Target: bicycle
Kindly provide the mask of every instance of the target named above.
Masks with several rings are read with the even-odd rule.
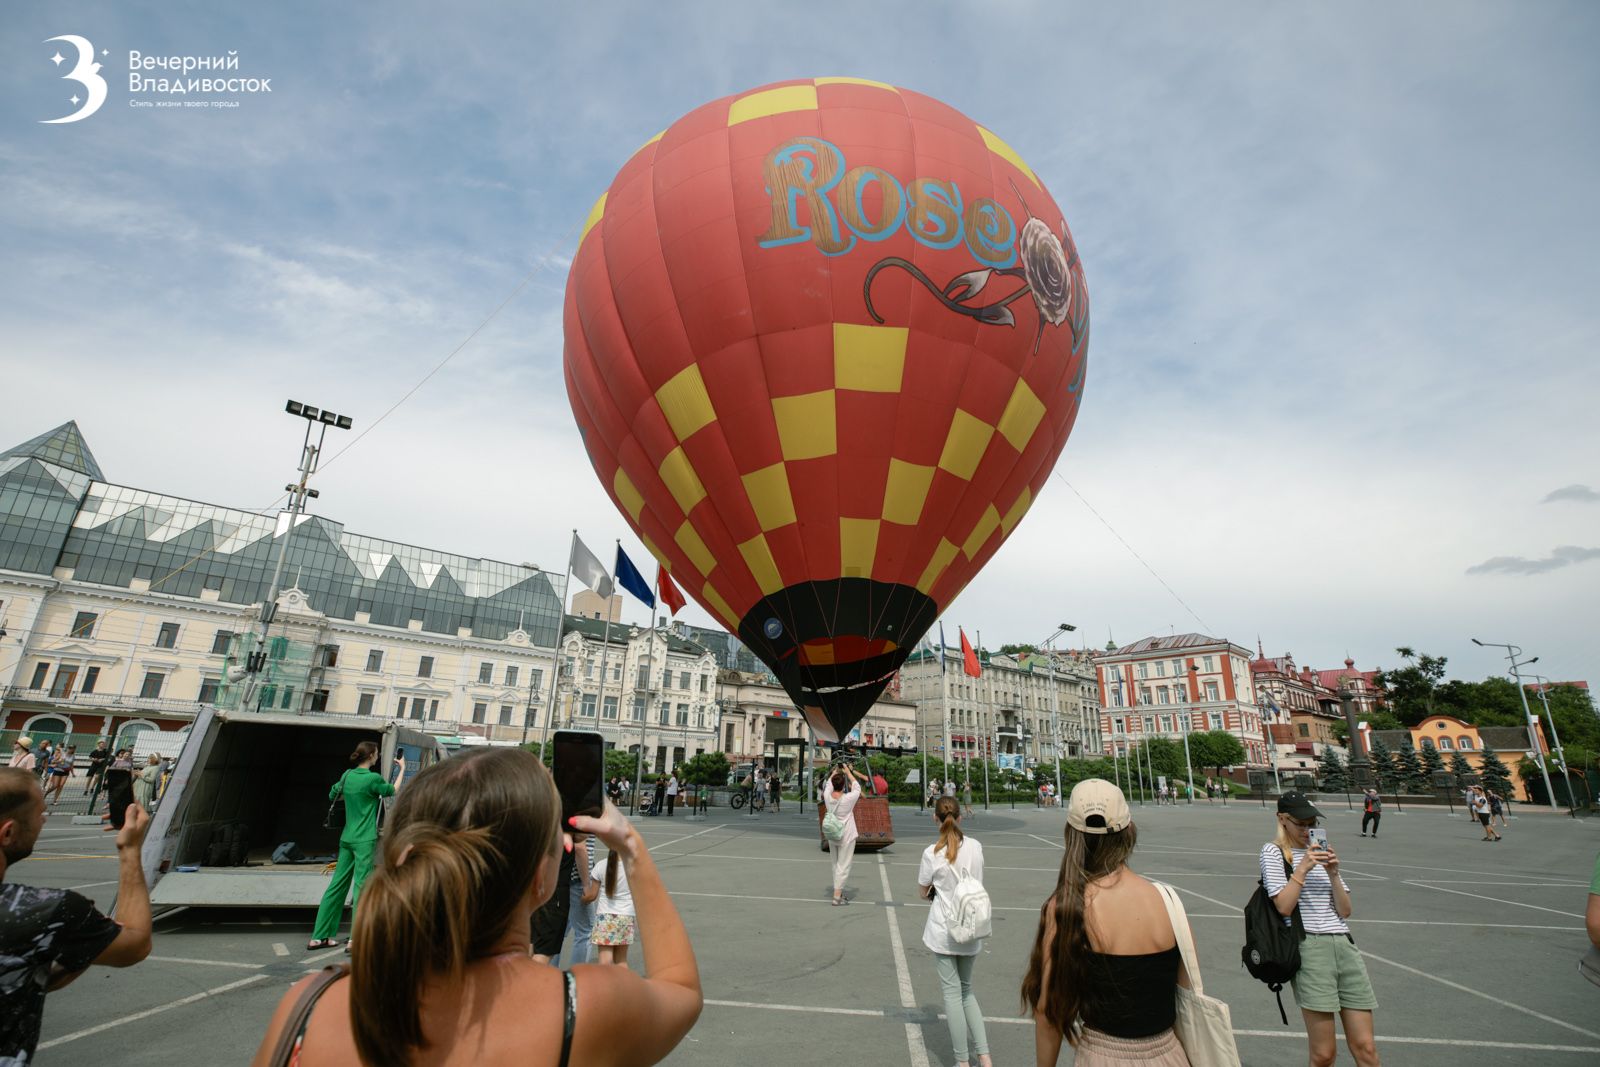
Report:
[[[738,810],[743,808],[747,802],[751,803],[753,810],[759,812],[763,811],[766,804],[765,793],[758,790],[753,793],[753,800],[751,787],[742,787],[742,788],[731,796],[729,801],[731,809]]]

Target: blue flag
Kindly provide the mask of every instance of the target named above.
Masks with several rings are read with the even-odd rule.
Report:
[[[939,624],[939,662],[942,675],[945,671],[945,644],[944,633],[941,620]]]
[[[619,545],[617,551],[616,563],[614,571],[617,583],[653,610],[655,604],[655,597],[649,585]]]

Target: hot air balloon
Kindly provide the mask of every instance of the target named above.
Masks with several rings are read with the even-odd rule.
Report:
[[[1034,171],[998,134],[928,96],[858,77],[781,82],[707,103],[635,151],[594,206],[582,230],[564,296],[564,376],[572,408],[594,470],[635,533],[688,593],[768,664],[822,741],[848,736],[931,625],[1017,526],[1043,486],[1070,433],[1082,397],[1090,320],[1082,267],[1061,211]]]

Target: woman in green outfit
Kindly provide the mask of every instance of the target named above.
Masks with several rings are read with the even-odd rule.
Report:
[[[312,939],[307,946],[308,951],[334,946],[347,895],[354,889],[354,903],[359,901],[362,886],[371,871],[378,840],[377,814],[380,798],[394,795],[404,775],[404,759],[397,757],[394,761],[399,773],[393,785],[372,769],[379,758],[379,746],[370,740],[359,743],[350,758],[351,767],[329,791],[330,801],[343,797],[345,809],[345,825],[340,837],[337,860],[331,881],[319,906]]]

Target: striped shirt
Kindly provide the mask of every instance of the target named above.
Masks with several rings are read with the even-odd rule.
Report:
[[[1299,897],[1298,906],[1306,933],[1333,934],[1346,934],[1350,931],[1347,922],[1338,914],[1333,901],[1333,887],[1325,866],[1316,863],[1306,871]],[[1259,859],[1261,873],[1268,895],[1275,898],[1286,886],[1288,880],[1281,862],[1282,852],[1276,843],[1268,843],[1262,847]],[[1305,855],[1305,850],[1291,849],[1290,864],[1296,867]],[[1341,875],[1340,884],[1348,893],[1349,887]]]

